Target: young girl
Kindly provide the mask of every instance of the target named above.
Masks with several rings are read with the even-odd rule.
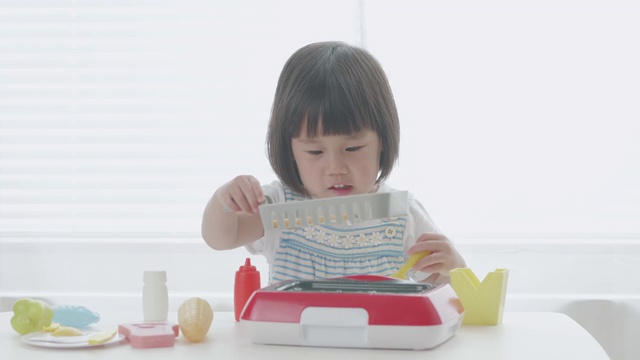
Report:
[[[408,214],[402,217],[363,222],[357,228],[337,225],[317,225],[294,229],[263,229],[258,207],[267,194],[275,203],[370,193],[394,191],[384,181],[390,174],[399,152],[399,121],[394,99],[385,74],[377,60],[366,50],[339,42],[325,42],[307,45],[295,52],[285,64],[277,85],[267,137],[268,158],[279,180],[263,186],[252,175],[240,175],[220,187],[209,201],[203,214],[202,235],[207,244],[218,251],[244,246],[252,253],[264,255],[270,265],[270,283],[287,279],[324,278],[363,274],[392,275],[413,253],[425,251],[431,252],[414,266],[414,270],[424,273],[418,278],[429,282],[447,282],[450,269],[465,267],[464,260],[447,237],[440,234],[422,205],[410,196]]]

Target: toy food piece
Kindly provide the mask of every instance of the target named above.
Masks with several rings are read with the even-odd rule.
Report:
[[[60,324],[64,326],[69,326],[77,328],[83,328],[100,320],[100,315],[84,306],[72,305],[57,305],[52,307],[54,313],[52,321]]]
[[[53,314],[53,310],[50,305],[40,300],[36,300],[28,298],[22,298],[15,302],[13,306],[14,315],[11,319],[11,325],[15,331],[22,335],[29,333],[41,331],[43,326],[49,326],[52,322]]]
[[[175,337],[177,337],[179,333],[179,327],[177,324],[159,323],[139,323],[135,324],[120,324],[118,328],[118,332],[124,335],[130,342],[133,348],[138,348],[172,347],[175,343]]]
[[[213,312],[208,302],[200,298],[194,297],[184,301],[178,310],[178,322],[183,334],[189,341],[198,342],[202,340],[206,335],[210,327],[213,317]]]
[[[59,326],[58,328],[54,330],[51,334],[53,336],[59,337],[66,336],[79,336],[84,335],[82,331],[81,331],[76,328],[63,326]]]
[[[429,250],[428,251],[420,252],[414,254],[405,262],[398,271],[391,275],[390,277],[400,279],[407,279],[407,274],[412,268],[416,263],[424,257],[430,254]]]
[[[110,340],[117,334],[117,330],[106,330],[108,331],[104,331],[96,333],[89,338],[88,343],[91,345],[97,345],[102,344]]]
[[[43,326],[42,328],[42,332],[53,332],[59,328],[60,326],[60,324],[55,322],[53,322],[48,326]]]
[[[51,325],[42,327],[42,331],[51,333],[52,336],[60,337],[67,336],[80,336],[85,334],[76,328],[70,327],[62,326],[58,323],[53,322]]]

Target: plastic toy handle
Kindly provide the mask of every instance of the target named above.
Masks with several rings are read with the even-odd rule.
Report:
[[[432,252],[426,251],[413,254],[397,272],[391,275],[392,278],[406,279],[406,275],[419,260],[426,256]]]

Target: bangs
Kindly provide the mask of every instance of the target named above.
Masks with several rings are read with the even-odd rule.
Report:
[[[365,119],[368,119],[367,115],[358,112],[353,103],[350,101],[348,96],[342,96],[328,95],[321,104],[313,105],[307,108],[305,113],[299,117],[294,130],[294,137],[300,136],[304,124],[306,126],[306,137],[311,138],[322,135],[349,135],[366,130],[373,129],[373,124]],[[329,95],[337,92],[329,91]]]

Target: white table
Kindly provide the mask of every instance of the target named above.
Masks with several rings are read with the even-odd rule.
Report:
[[[243,327],[234,321],[232,312],[216,312],[208,336],[200,343],[191,343],[180,334],[173,348],[135,349],[126,341],[114,345],[77,349],[57,349],[36,347],[22,342],[19,335],[10,327],[11,312],[2,312],[0,316],[0,360],[40,359],[55,360],[92,359],[116,359],[120,360],[135,359],[212,359],[216,360],[239,359],[302,359],[306,360],[319,359],[323,360],[336,359],[395,359],[430,359],[461,359],[468,360],[491,359],[545,359],[609,359],[604,350],[588,332],[568,316],[559,313],[531,312],[505,312],[502,325],[494,326],[463,326],[449,341],[433,349],[417,351],[411,350],[386,350],[302,347],[271,345],[257,345],[250,342]],[[139,323],[141,314],[115,312],[111,314],[102,314],[102,319],[93,327],[99,330],[114,329],[121,323]],[[177,313],[170,313],[168,321],[177,322]]]

